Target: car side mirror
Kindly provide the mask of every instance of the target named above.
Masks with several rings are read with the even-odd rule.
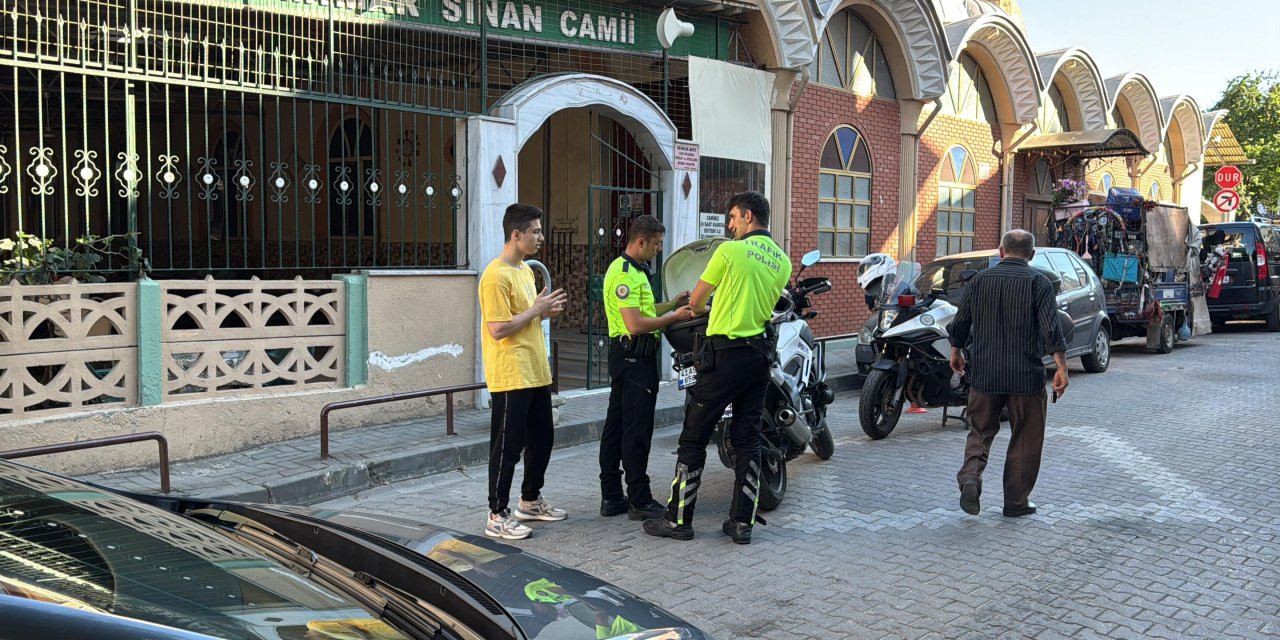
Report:
[[[819,250],[813,250],[803,255],[801,259],[801,264],[806,267],[808,267],[818,263],[821,258],[821,254]]]
[[[968,269],[961,272],[960,277],[961,282],[967,282],[977,275],[978,271],[970,269]]]

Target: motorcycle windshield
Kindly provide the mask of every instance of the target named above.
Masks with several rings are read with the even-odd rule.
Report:
[[[922,272],[919,264],[914,262],[898,262],[895,274],[887,276],[884,284],[881,288],[881,295],[878,301],[880,306],[896,306],[898,297],[904,294],[918,295],[918,289],[915,282]]]

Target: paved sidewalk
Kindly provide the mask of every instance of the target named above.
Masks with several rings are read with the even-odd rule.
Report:
[[[318,434],[204,459],[176,462],[171,465],[171,487],[174,495],[281,504],[309,504],[339,497],[380,485],[488,464],[489,411],[470,409],[455,412],[455,436],[446,436],[444,415],[361,428],[339,429],[343,419],[340,412],[331,416],[335,429],[330,436],[330,460],[320,460]],[[569,396],[561,408],[554,438],[558,449],[598,440],[607,407],[609,393],[602,391]],[[82,479],[126,491],[157,493],[160,482],[157,467],[93,474]],[[854,389],[856,368],[852,347],[828,352],[828,380],[837,391]],[[684,394],[671,382],[660,389],[655,424],[659,427],[677,424],[682,420]]]

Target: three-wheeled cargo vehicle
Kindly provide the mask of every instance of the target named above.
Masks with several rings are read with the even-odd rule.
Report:
[[[1112,188],[1105,203],[1070,205],[1060,208],[1050,230],[1050,244],[1075,251],[1103,283],[1112,338],[1145,337],[1147,348],[1158,353],[1169,353],[1177,342],[1211,331],[1204,295],[1205,289],[1199,263],[1200,232],[1184,207],[1144,200],[1134,189]]]

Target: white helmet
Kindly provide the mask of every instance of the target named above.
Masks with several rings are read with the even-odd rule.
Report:
[[[896,274],[897,264],[893,257],[884,253],[875,253],[867,256],[861,260],[858,270],[857,282],[865,291],[877,280],[886,276]]]

